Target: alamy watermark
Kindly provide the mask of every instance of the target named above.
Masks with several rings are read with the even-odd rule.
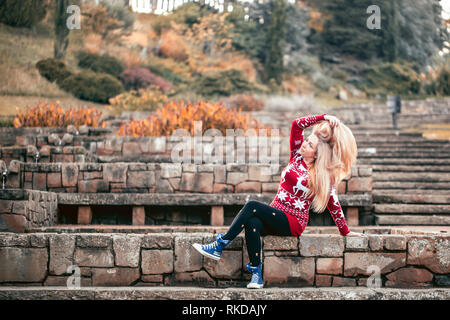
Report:
[[[269,166],[261,168],[263,175],[271,175],[277,173],[280,165],[280,142],[279,129],[270,129],[270,136],[268,136],[268,129],[248,129],[244,131],[243,129],[226,129],[225,137],[220,130],[214,128],[208,129],[202,134],[202,121],[194,121],[194,135],[192,136],[187,129],[178,128],[172,133],[172,137],[179,137],[182,141],[178,143],[172,148],[171,155],[172,162],[176,163],[215,164],[234,163],[243,164],[247,163],[252,164],[265,164]]]
[[[372,30],[377,29],[381,29],[381,10],[379,6],[377,5],[372,5],[368,7],[366,12],[367,14],[371,14],[368,18],[366,24],[368,29]]]

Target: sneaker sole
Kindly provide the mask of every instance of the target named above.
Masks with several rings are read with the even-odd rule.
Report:
[[[259,289],[263,288],[264,284],[260,284],[250,283],[252,284],[248,284],[247,287],[247,288],[252,289]]]
[[[213,259],[217,261],[220,260],[220,257],[217,257],[206,252],[202,250],[201,245],[199,244],[193,244],[192,246],[201,254],[209,258]]]

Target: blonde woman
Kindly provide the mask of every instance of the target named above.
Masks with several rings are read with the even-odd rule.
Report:
[[[270,235],[287,236],[300,236],[307,226],[309,215],[309,209],[311,205],[315,212],[322,213],[327,207],[342,236],[358,236],[362,233],[350,232],[336,193],[337,186],[351,170],[352,165],[356,163],[357,147],[355,139],[350,129],[334,116],[323,114],[316,116],[302,117],[293,121],[291,126],[290,141],[290,157],[289,162],[282,172],[279,188],[277,194],[270,205],[254,200],[248,201],[235,218],[225,235],[219,233],[214,242],[206,245],[194,244],[194,248],[202,254],[213,259],[219,260],[222,254],[222,250],[244,229],[250,263],[246,267],[252,274],[252,279],[246,288],[262,288],[264,284],[262,274],[262,264],[260,256],[261,249],[260,236]],[[304,129],[315,124],[312,134],[304,139]]]

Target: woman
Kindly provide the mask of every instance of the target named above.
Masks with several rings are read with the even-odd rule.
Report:
[[[295,119],[292,123],[290,137],[290,157],[288,165],[282,171],[280,184],[277,194],[270,205],[254,200],[248,201],[235,218],[225,235],[219,233],[216,237],[216,241],[208,245],[194,244],[194,248],[202,254],[213,259],[219,260],[223,250],[245,227],[245,236],[250,262],[246,267],[252,274],[252,279],[246,288],[262,288],[264,284],[262,276],[262,264],[260,256],[261,248],[260,236],[270,235],[287,236],[300,236],[306,227],[308,222],[310,205],[318,214],[328,209],[342,236],[358,236],[363,234],[349,231],[342,209],[339,203],[336,191],[337,186],[351,170],[352,165],[356,162],[357,148],[355,139],[350,129],[333,116],[324,114],[317,116],[312,116]],[[311,135],[304,140],[303,129],[316,124]]]

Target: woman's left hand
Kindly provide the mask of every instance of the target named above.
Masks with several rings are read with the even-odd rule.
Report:
[[[351,232],[346,235],[347,236],[364,236],[364,234],[362,233],[355,232]]]
[[[326,120],[329,122],[331,128],[333,128],[339,126],[340,122],[340,121],[337,117],[329,115],[325,115],[324,118]]]

